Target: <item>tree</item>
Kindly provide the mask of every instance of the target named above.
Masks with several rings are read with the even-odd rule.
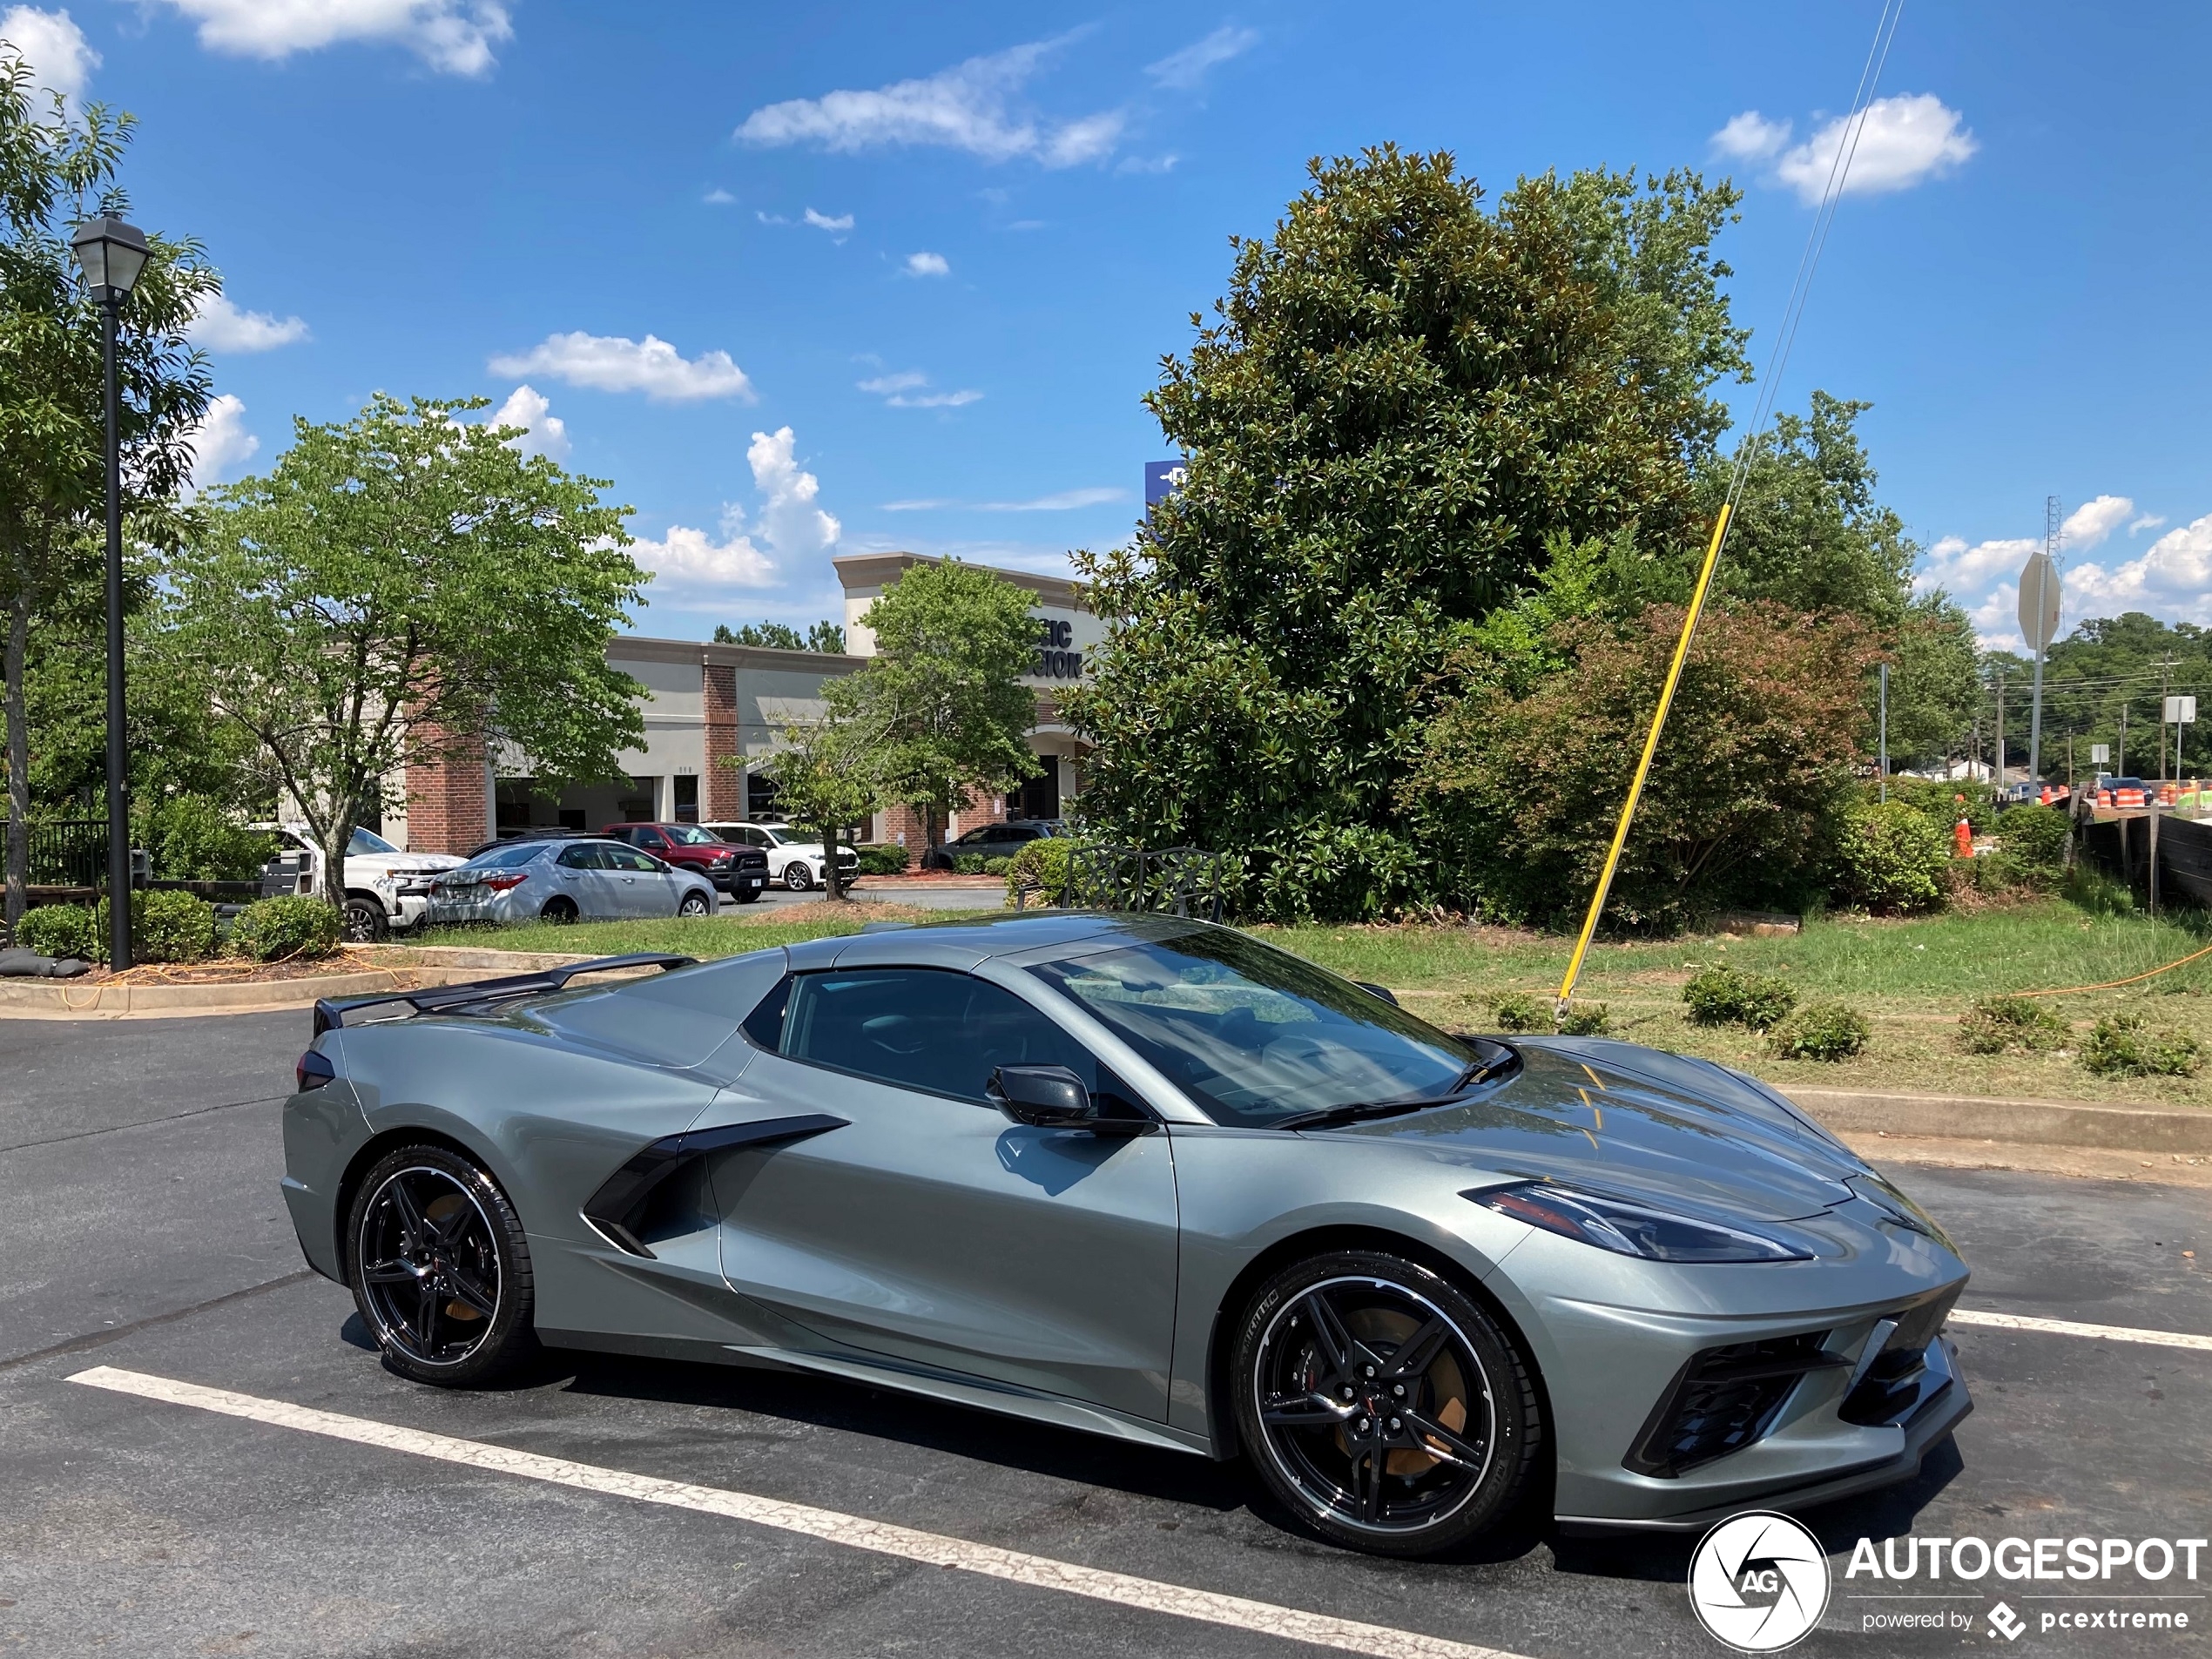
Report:
[[[105,482],[102,321],[69,249],[69,233],[83,217],[130,211],[116,177],[133,124],[97,105],[73,119],[57,96],[41,113],[29,67],[11,52],[0,59],[0,610],[4,610],[5,641],[0,653],[8,792],[4,915],[11,929],[26,903],[27,829],[32,799],[27,681],[33,628],[51,624],[95,631],[98,614]],[[191,437],[210,400],[206,364],[184,337],[190,319],[220,287],[194,243],[152,236],[147,265],[121,313],[118,345],[124,504],[133,541],[161,545],[176,534],[172,502],[191,472]]]
[[[1036,764],[1027,738],[1036,715],[1034,695],[1019,679],[1034,670],[1037,635],[1030,593],[988,570],[948,559],[911,566],[873,603],[862,623],[874,631],[877,652],[860,672],[831,682],[824,690],[833,715],[851,726],[851,740],[873,757],[879,798],[921,806],[928,847],[937,846],[942,820],[971,793],[1003,793],[1033,775]]]
[[[625,552],[624,508],[602,504],[604,481],[569,475],[543,455],[524,456],[506,446],[515,431],[455,419],[487,400],[397,400],[377,393],[360,416],[341,424],[295,423],[295,441],[270,473],[213,493],[204,526],[173,559],[164,649],[181,673],[198,673],[216,715],[254,740],[325,855],[327,897],[341,903],[344,852],[354,827],[385,806],[387,789],[403,767],[487,745],[521,752],[548,786],[618,777],[617,751],[643,741],[638,685],[608,664],[605,644],[648,579]]]
[[[843,655],[846,650],[843,625],[826,619],[812,624],[804,637],[788,624],[773,622],[745,624],[733,631],[727,624],[717,624],[713,635],[713,643]]]
[[[1966,613],[1939,590],[1909,601],[1892,636],[1887,746],[1893,768],[1937,767],[1964,753],[1980,691],[1974,633]]]
[[[1123,550],[1077,556],[1109,633],[1089,684],[1062,699],[1069,715],[1093,740],[1084,814],[1104,834],[1150,846],[1190,842],[1247,856],[1258,892],[1290,891],[1265,872],[1293,867],[1341,914],[1370,914],[1433,897],[1402,792],[1447,661],[1478,622],[1537,577],[1552,544],[1628,535],[1641,551],[1676,562],[1702,537],[1692,475],[1727,420],[1710,388],[1744,366],[1710,246],[1738,198],[1687,172],[1644,182],[1608,172],[1522,179],[1490,214],[1447,155],[1411,156],[1388,147],[1321,164],[1268,239],[1238,240],[1228,294],[1183,359],[1169,358],[1148,404],[1187,458],[1184,482]]]
[[[825,849],[824,886],[827,897],[835,902],[846,900],[846,886],[838,855],[840,844],[850,845],[849,827],[868,818],[880,806],[876,759],[861,741],[855,725],[833,718],[811,725],[785,726],[779,745],[764,765],[775,782],[779,806],[788,822],[819,840]]]

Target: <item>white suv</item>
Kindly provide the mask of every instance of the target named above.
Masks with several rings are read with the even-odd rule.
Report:
[[[374,942],[389,931],[411,929],[421,921],[434,877],[464,862],[461,858],[446,854],[404,853],[372,832],[358,827],[353,831],[344,867],[345,937],[353,942]],[[292,856],[298,863],[297,892],[311,893],[321,890],[321,852],[305,826],[264,823],[250,826],[275,837],[281,854]]]
[[[792,891],[803,892],[825,883],[826,849],[820,841],[802,840],[788,823],[712,823],[701,826],[727,843],[759,846],[767,853],[770,881],[779,882]],[[840,848],[842,880],[849,885],[857,873],[857,853],[848,846]]]

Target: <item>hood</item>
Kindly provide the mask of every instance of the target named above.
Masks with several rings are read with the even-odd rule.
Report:
[[[1518,1043],[1524,1067],[1491,1095],[1460,1105],[1355,1126],[1341,1133],[1412,1139],[1501,1171],[1664,1199],[1750,1220],[1787,1221],[1813,1216],[1854,1196],[1844,1181],[1867,1168],[1857,1157],[1808,1123],[1717,1069],[1623,1044],[1563,1044]],[[1614,1063],[1616,1048],[1636,1066]]]
[[[410,853],[349,855],[347,861],[349,866],[363,866],[394,874],[439,873],[457,867],[465,861],[455,854]]]

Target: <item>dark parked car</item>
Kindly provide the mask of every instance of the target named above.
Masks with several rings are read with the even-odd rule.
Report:
[[[675,823],[631,823],[610,826],[599,833],[644,851],[679,868],[698,872],[738,903],[753,903],[765,888],[769,878],[767,855],[759,848],[733,846],[698,825]]]
[[[924,867],[946,868],[958,857],[977,855],[988,858],[1013,857],[1028,842],[1055,833],[1057,826],[1042,820],[1012,819],[982,825],[968,831],[924,856]]]

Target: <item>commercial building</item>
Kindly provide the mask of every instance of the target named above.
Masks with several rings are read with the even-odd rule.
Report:
[[[437,763],[411,766],[384,818],[382,833],[409,851],[464,852],[496,836],[542,826],[590,830],[627,820],[725,822],[773,813],[773,781],[757,766],[779,746],[784,729],[821,718],[825,683],[859,671],[874,651],[873,634],[861,623],[873,600],[923,556],[894,552],[843,556],[833,562],[843,588],[846,656],[623,635],[610,639],[609,660],[643,685],[644,744],[619,756],[623,781],[544,792],[534,786],[525,759],[455,744]],[[1039,632],[1036,672],[1025,678],[1037,701],[1030,745],[1039,762],[1035,777],[1008,796],[972,799],[946,828],[948,835],[977,823],[1008,817],[1055,817],[1080,786],[1084,743],[1061,718],[1057,693],[1083,678],[1086,655],[1103,639],[1103,628],[1068,580],[1002,570],[995,573],[1035,594]],[[901,806],[875,814],[867,838],[921,846],[920,817]]]

